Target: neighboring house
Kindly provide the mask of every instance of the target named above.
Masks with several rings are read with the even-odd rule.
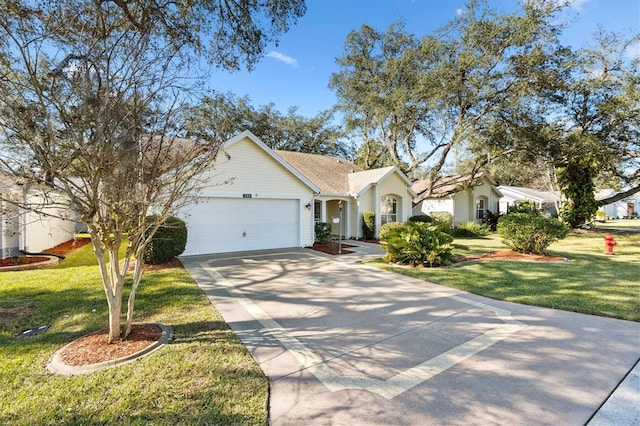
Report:
[[[65,204],[63,197],[49,192],[45,195],[44,191],[29,187],[23,183],[15,183],[8,175],[3,175],[0,179],[0,254],[2,258],[14,257],[19,255],[20,250],[27,252],[39,252],[57,245],[73,238],[76,225],[76,221],[63,218],[72,216],[69,209]],[[31,210],[19,206],[30,206]]]
[[[497,187],[503,195],[500,199],[500,204],[499,209],[501,213],[506,213],[509,206],[516,205],[524,201],[528,201],[534,203],[545,215],[552,216],[557,216],[557,205],[561,200],[561,196],[558,192],[542,191],[530,188],[514,186],[508,186],[502,185]]]
[[[361,237],[362,211],[375,211],[377,227],[386,221],[406,221],[411,211],[412,193],[409,180],[395,167],[364,171],[346,160],[334,157],[272,150],[248,130],[224,143],[214,168],[203,179],[208,183],[197,203],[185,210],[188,233],[185,255],[310,246],[314,241],[314,222],[332,223],[333,233],[349,238]]]
[[[459,175],[438,177],[429,196],[419,196],[414,199],[413,215],[430,214],[437,212],[449,212],[452,216],[454,225],[467,222],[475,222],[480,223],[484,221],[487,210],[497,212],[499,208],[499,200],[502,195],[495,185],[495,181],[486,173],[476,174],[474,179],[469,176]],[[412,189],[419,194],[423,193],[430,183],[428,180],[419,180],[413,184]]]
[[[619,219],[632,217],[634,214],[640,216],[640,192],[623,199],[600,207],[599,210],[605,212],[606,217],[613,219]],[[613,189],[604,189],[596,192],[595,197],[596,200],[602,200],[608,198],[617,194],[618,192]]]

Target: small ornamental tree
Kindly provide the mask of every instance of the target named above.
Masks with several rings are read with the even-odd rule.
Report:
[[[215,2],[195,0],[187,4],[132,1],[72,1],[36,2],[16,0],[2,3],[0,18],[0,171],[14,179],[41,191],[43,199],[50,200],[52,194],[64,194],[70,218],[77,216],[87,225],[101,275],[102,287],[109,309],[109,342],[127,337],[131,331],[135,299],[144,269],[144,253],[153,235],[162,224],[178,210],[195,201],[207,183],[202,177],[214,164],[222,140],[182,139],[181,111],[199,100],[205,79],[200,77],[199,59],[204,56],[212,64],[234,70],[245,64],[250,68],[264,54],[264,49],[305,12],[303,0],[275,0],[267,2]],[[121,327],[123,299],[126,303],[126,323]],[[153,211],[157,219],[150,223],[146,218]],[[21,203],[20,207],[33,210],[33,205]]]
[[[538,254],[542,254],[545,249],[555,241],[565,238],[569,232],[568,226],[556,219],[523,213],[511,213],[500,218],[497,228],[497,230],[502,239],[503,243],[508,246],[514,251],[527,254],[531,253]]]

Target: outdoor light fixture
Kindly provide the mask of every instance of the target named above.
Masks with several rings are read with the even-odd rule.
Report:
[[[309,211],[311,208],[311,203],[307,203],[305,206],[305,209],[306,207]]]

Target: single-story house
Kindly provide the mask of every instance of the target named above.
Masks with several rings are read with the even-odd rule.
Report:
[[[496,187],[495,181],[487,173],[479,173],[474,176],[466,175],[443,176],[437,178],[430,193],[426,190],[431,183],[427,180],[418,180],[413,184],[412,188],[418,195],[414,200],[413,215],[431,214],[435,212],[449,212],[452,216],[454,225],[469,222],[475,222],[480,223],[484,221],[487,210],[494,212],[499,211],[499,200],[502,194]]]
[[[600,207],[599,210],[605,212],[605,216],[612,219],[619,219],[632,217],[634,214],[640,217],[640,193],[637,193],[623,199]],[[602,200],[608,198],[617,194],[618,192],[613,189],[604,189],[596,192],[595,197],[596,200]]]
[[[74,238],[76,223],[75,219],[66,219],[70,211],[64,202],[64,198],[49,191],[45,192],[41,189],[31,187],[23,182],[17,182],[7,175],[3,174],[0,178],[0,257],[5,258],[18,256],[21,251],[37,253]]]
[[[362,212],[374,210],[377,227],[388,221],[406,221],[411,213],[413,193],[409,179],[396,167],[364,170],[342,158],[272,150],[248,130],[223,143],[214,168],[201,178],[208,183],[193,205],[182,213],[188,229],[188,240],[184,255],[188,255],[311,246],[314,241],[314,223],[325,222],[332,224],[332,232],[345,238],[360,238],[362,234]]]
[[[551,191],[543,191],[525,187],[501,185],[496,188],[504,195],[500,199],[500,212],[506,213],[509,206],[516,205],[526,200],[535,204],[540,211],[550,216],[557,216],[557,205],[561,202],[561,197],[560,193]]]

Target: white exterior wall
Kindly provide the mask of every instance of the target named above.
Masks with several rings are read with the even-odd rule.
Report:
[[[76,225],[75,221],[63,219],[69,212],[61,208],[46,208],[42,211],[56,217],[41,215],[35,212],[28,212],[23,215],[21,219],[25,221],[21,225],[24,237],[23,238],[22,248],[24,251],[36,253],[53,247],[69,240],[73,239]]]
[[[451,198],[440,198],[436,199],[426,199],[414,207],[413,211],[413,215],[420,215],[424,214],[428,215],[435,212],[447,212],[453,215],[454,205],[454,200]]]
[[[299,199],[300,229],[300,247],[311,246],[314,240],[313,191],[296,176],[288,170],[247,137],[234,143],[223,152],[219,153],[214,168],[201,176],[209,183],[202,192],[201,196],[212,197],[243,198],[243,194],[251,194],[251,198],[262,199]],[[307,204],[311,205],[310,209],[305,208]],[[229,155],[230,159],[226,157],[225,152]],[[183,212],[188,214],[188,208]]]
[[[25,210],[6,201],[0,201],[0,255],[4,258],[19,255],[19,250],[35,253],[43,251],[74,238],[76,225],[75,216],[69,209],[63,206],[43,206],[42,196],[34,193],[26,195],[26,204],[31,203],[36,211]],[[21,194],[16,192],[3,194],[4,198],[11,197],[17,202],[24,202]],[[52,203],[61,203],[62,199],[54,196]],[[73,219],[64,219],[66,216]]]
[[[474,199],[472,195],[469,190],[465,190],[459,192],[454,195],[453,224],[456,225],[474,220],[475,214],[474,203]]]
[[[397,215],[399,223],[408,220],[409,211],[407,208],[407,199],[412,198],[409,196],[406,182],[394,173],[378,185],[378,191],[380,199],[378,202],[381,202],[381,198],[385,196],[394,196],[398,200],[397,209],[398,207]]]

